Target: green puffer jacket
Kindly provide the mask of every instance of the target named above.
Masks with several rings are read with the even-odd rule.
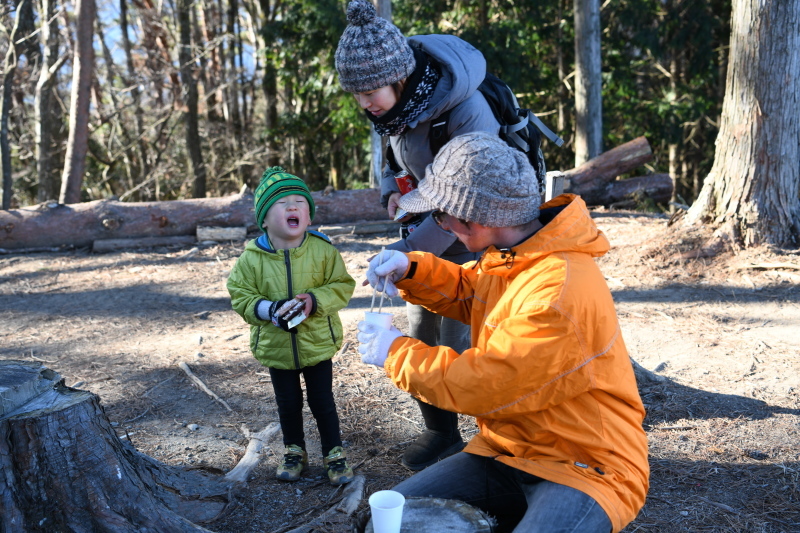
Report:
[[[324,235],[309,231],[300,247],[286,250],[272,250],[265,236],[249,242],[231,272],[227,282],[233,309],[251,325],[250,338],[251,350],[256,359],[265,366],[278,369],[298,369],[314,365],[333,357],[342,344],[343,331],[338,311],[346,306],[355,288],[355,281],[347,272],[341,255]],[[303,293],[310,293],[316,301],[310,316],[296,327],[296,332],[286,332],[256,314],[256,306],[260,300],[277,301]]]

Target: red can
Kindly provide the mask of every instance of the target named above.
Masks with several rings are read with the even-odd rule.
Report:
[[[395,175],[395,179],[398,185],[399,191],[403,195],[417,188],[416,185],[416,181],[406,170],[402,170]]]

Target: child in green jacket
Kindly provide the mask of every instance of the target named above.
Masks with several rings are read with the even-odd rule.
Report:
[[[324,464],[331,483],[338,485],[352,481],[354,473],[347,463],[340,436],[339,421],[332,391],[332,358],[342,345],[343,330],[338,311],[347,305],[356,283],[347,272],[342,257],[325,235],[307,230],[315,213],[315,205],[309,190],[302,180],[276,166],[265,171],[255,194],[255,211],[257,223],[264,231],[264,235],[248,243],[232,270],[227,283],[233,308],[250,326],[250,344],[253,355],[269,370],[274,390],[285,448],[284,458],[275,475],[282,480],[297,481],[308,462],[303,430],[301,373],[306,385],[307,401],[319,429]],[[284,314],[288,302],[295,302],[299,310]]]

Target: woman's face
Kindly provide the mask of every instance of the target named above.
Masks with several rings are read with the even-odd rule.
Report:
[[[398,99],[395,89],[390,85],[371,91],[357,93],[353,93],[360,107],[366,110],[375,116],[381,116],[390,110],[397,103]]]

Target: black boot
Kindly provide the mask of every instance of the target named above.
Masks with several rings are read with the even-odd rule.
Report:
[[[458,419],[456,413],[443,410],[421,401],[417,400],[427,429],[406,449],[401,461],[404,466],[414,471],[418,471],[462,450],[465,445],[458,429]]]

